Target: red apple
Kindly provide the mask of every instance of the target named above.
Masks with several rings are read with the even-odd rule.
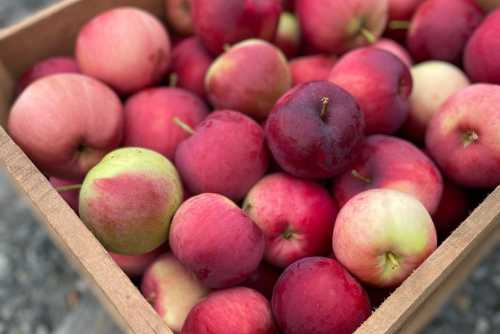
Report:
[[[397,131],[407,118],[409,111],[408,98],[412,90],[412,80],[409,69],[398,57],[389,52],[372,47],[367,47],[352,51],[341,58],[335,65],[329,77],[330,81],[345,89],[356,98],[364,115],[366,125],[365,134],[391,134]]]
[[[408,47],[414,59],[418,62],[431,59],[440,60],[457,63],[461,60],[462,53],[469,38],[483,19],[483,15],[478,7],[470,0],[425,0],[418,8],[414,15],[409,28],[407,38]]]
[[[309,56],[305,56],[293,59],[289,62],[289,66],[292,78],[292,86],[312,81],[327,80],[331,71],[337,60],[336,56],[318,55],[313,55]]]
[[[54,177],[50,177],[49,180],[53,187],[58,190],[60,195],[75,212],[78,213],[79,199],[79,193],[80,189],[77,188],[73,189],[65,189],[66,187],[70,187],[80,185],[84,179],[82,178],[74,180],[62,179]]]
[[[283,173],[276,173],[267,176],[258,182],[250,191],[246,197],[242,208],[249,216],[262,230],[266,239],[265,259],[273,265],[284,268],[293,262],[304,257],[318,255],[326,255],[330,248],[330,242],[337,211],[336,205],[326,190],[317,183],[296,178]]]
[[[257,269],[242,285],[246,287],[251,288],[259,292],[263,295],[270,300],[272,296],[273,289],[280,275],[280,270],[264,262],[262,262]]]
[[[475,84],[461,90],[450,97],[443,105],[439,111],[431,120],[428,127],[426,139],[426,144],[428,151],[441,168],[444,174],[460,185],[467,187],[480,188],[491,188],[500,184],[500,175],[498,171],[500,167],[500,131],[498,131],[500,124],[500,86],[488,84]]]
[[[15,141],[38,167],[43,172],[55,177],[74,179],[81,178],[108,152],[116,148],[121,143],[123,128],[123,112],[120,100],[112,90],[97,80],[78,74],[57,74],[40,79],[33,83],[20,95],[10,111],[7,127],[10,134]]]
[[[175,156],[175,152],[179,143],[189,137],[188,133],[173,122],[176,118],[180,120],[191,127],[195,127],[207,116],[209,111],[203,101],[195,95],[182,89],[174,88],[150,88],[135,94],[128,99],[125,105],[125,120],[124,145],[147,148],[162,154],[172,161]]]
[[[276,320],[283,334],[352,334],[357,328],[371,313],[371,308],[367,295],[361,286],[336,260],[322,257],[311,257],[299,260],[288,267],[281,276],[274,289],[272,300],[272,309]]]
[[[467,44],[464,55],[464,64],[466,72],[473,81],[500,84],[500,64],[497,59],[500,57],[500,40],[498,32],[500,31],[500,9],[497,9],[489,15],[475,31]]]
[[[144,274],[146,270],[157,258],[165,253],[167,248],[165,246],[161,246],[149,252],[139,255],[125,255],[109,252],[110,256],[116,263],[128,276],[133,277],[138,277]]]
[[[288,92],[277,102],[266,123],[266,138],[274,158],[283,170],[295,176],[299,177],[319,179],[332,177],[341,173],[348,167],[354,157],[355,152],[363,138],[363,117],[353,97],[341,88],[327,81],[315,81],[297,86]]]
[[[215,333],[220,334],[277,334],[278,331],[275,326],[269,302],[259,293],[251,289],[242,287],[229,289],[215,292],[211,294],[207,298],[196,305],[189,314],[184,326],[180,334],[211,334]]]
[[[372,46],[389,52],[396,56],[405,64],[410,68],[412,67],[413,61],[407,50],[399,44],[393,40],[385,38],[379,40],[375,43]]]
[[[227,198],[221,195],[210,193],[204,193],[190,198],[181,205],[174,217],[170,232],[170,247],[175,256],[190,270],[194,272],[204,285],[211,288],[225,288],[237,285],[248,279],[257,268],[263,257],[265,242],[262,232],[246,214],[235,204]]]
[[[291,86],[291,77],[286,58],[280,50],[271,44],[262,40],[252,39],[238,43],[216,59],[210,67],[206,75],[205,84],[208,97],[215,109],[230,109],[242,112],[259,121],[264,120],[267,116],[275,103]]]
[[[282,8],[281,4],[281,0],[234,0],[229,2],[225,0],[191,0],[192,14],[192,18],[195,31],[205,45],[213,54],[217,55],[221,53],[226,45],[230,45],[249,38],[257,38],[270,41],[274,38]]]
[[[405,41],[407,33],[407,29],[405,26],[408,24],[417,8],[425,0],[388,0],[388,7],[389,23],[386,31],[386,35],[390,38],[401,42]],[[403,22],[404,24],[403,28],[393,28],[392,25],[396,22]]]
[[[184,36],[193,34],[194,29],[192,20],[191,15],[191,0],[165,0],[165,11],[166,19],[168,23],[174,30],[177,33]]]
[[[279,23],[274,42],[275,45],[282,50],[285,55],[289,58],[293,57],[297,55],[300,49],[301,39],[301,32],[298,20],[296,16],[292,13],[288,12],[283,12],[280,17]]]
[[[357,160],[351,165],[351,169],[339,177],[335,182],[333,188],[333,193],[341,208],[353,197],[367,190],[381,188],[397,190],[413,196],[421,202],[430,213],[434,213],[439,204],[443,190],[443,184],[441,174],[433,162],[419,149],[407,141],[394,137],[382,135],[372,135],[366,139],[361,149]]]
[[[299,19],[304,38],[314,49],[320,52],[329,53],[340,54],[363,45],[369,44],[377,39],[382,33],[385,27],[387,21],[388,7],[387,0],[346,0],[342,1],[334,0],[313,1],[309,0],[297,0],[295,4],[297,15]]]
[[[193,135],[179,144],[176,152],[175,161],[177,167],[187,189],[192,194],[197,194],[209,192],[220,193],[234,200],[241,200],[248,191],[265,173],[268,167],[269,154],[265,142],[264,131],[255,121],[240,113],[228,110],[212,112],[208,117],[195,128]]]
[[[375,189],[360,193],[347,202],[341,209],[337,217],[335,224],[332,242],[336,258],[356,277],[367,284],[377,287],[393,287],[398,285],[408,277],[437,247],[436,231],[430,215],[422,204],[412,196],[402,192],[388,189]]]
[[[163,25],[157,18],[145,11],[131,7],[119,7],[107,11],[95,17],[82,28],[77,39],[75,52],[81,71],[85,74],[96,78],[108,84],[123,94],[129,94],[151,85],[158,83],[166,74],[170,60],[170,43],[169,36]]]

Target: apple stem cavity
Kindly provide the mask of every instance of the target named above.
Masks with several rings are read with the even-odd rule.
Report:
[[[362,28],[360,31],[361,34],[366,40],[369,44],[373,44],[375,43],[377,39],[374,34],[365,28]]]
[[[396,255],[395,254],[391,252],[387,252],[386,255],[386,261],[390,263],[391,265],[392,270],[393,270],[397,269],[400,265]]]
[[[178,78],[177,74],[173,73],[172,73],[169,78],[169,86],[175,88],[177,86]]]
[[[282,235],[284,239],[289,240],[291,239],[294,233],[293,232],[290,227],[287,227],[285,231],[284,231]]]
[[[56,191],[60,193],[77,190],[80,190],[82,186],[82,184],[73,184],[75,185],[71,185],[63,186],[55,188]]]
[[[351,174],[353,177],[366,183],[371,183],[371,179],[365,176],[364,176],[355,169],[354,168],[351,172]]]
[[[177,117],[174,117],[172,121],[182,129],[191,135],[195,132],[192,127],[187,124]]]
[[[322,97],[321,100],[322,106],[320,114],[320,118],[324,121],[326,121],[326,118],[328,114],[329,97]]]
[[[478,141],[479,137],[477,133],[473,130],[468,130],[463,134],[462,139],[464,148],[466,148],[470,145],[473,144]]]
[[[410,28],[410,21],[402,20],[394,20],[389,23],[389,28],[392,30],[406,30]]]

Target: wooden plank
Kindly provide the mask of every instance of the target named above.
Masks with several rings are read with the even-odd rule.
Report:
[[[500,221],[500,186],[494,192],[490,194],[480,206],[476,208],[473,212],[411,276],[389,297],[354,334],[392,334],[400,330],[409,319],[419,312],[423,312],[424,302],[438,289],[447,285],[448,292],[453,287],[459,284],[458,280],[454,281],[452,275],[459,275],[461,264],[474,257],[474,252],[479,252],[478,255],[482,255],[483,247],[486,251],[489,247],[485,241],[493,234]],[[420,328],[423,323],[413,325]],[[421,318],[423,322],[428,316]]]

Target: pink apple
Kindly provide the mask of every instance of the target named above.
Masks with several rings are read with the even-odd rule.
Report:
[[[375,43],[372,46],[389,52],[396,56],[405,64],[410,68],[412,67],[413,61],[407,50],[402,46],[393,40],[385,38],[379,40]]]
[[[170,247],[175,256],[190,270],[194,272],[204,285],[211,288],[225,288],[237,285],[248,279],[257,268],[263,257],[265,242],[264,236],[258,227],[237,205],[227,198],[221,195],[210,193],[206,193],[192,197],[183,203],[174,216],[170,233]]]
[[[108,152],[116,148],[121,143],[123,128],[123,112],[120,100],[112,90],[97,80],[78,74],[57,74],[40,79],[33,83],[20,95],[10,111],[7,127],[10,134],[15,141],[38,167],[43,172],[55,177],[74,179],[81,178]]]
[[[84,178],[80,178],[75,180],[62,179],[54,177],[50,177],[49,180],[53,187],[58,190],[60,195],[75,212],[78,213],[79,199],[79,193],[80,189],[77,188],[69,190],[64,188],[71,186],[77,186],[81,184]]]
[[[263,295],[270,300],[272,296],[273,289],[280,275],[280,270],[264,262],[262,262],[257,269],[242,285],[246,287],[251,288],[259,292]]]
[[[335,224],[332,242],[335,256],[352,274],[365,283],[377,287],[393,287],[398,285],[408,277],[437,247],[436,231],[430,215],[422,204],[412,196],[402,192],[388,189],[375,189],[360,193],[347,202],[341,209],[337,217]]]
[[[229,2],[225,0],[191,0],[192,14],[193,23],[195,31],[209,51],[216,55],[222,53],[226,45],[231,45],[246,39],[253,38],[257,38],[270,41],[274,38],[282,8],[281,4],[281,0],[261,0],[257,2],[252,0],[236,0]]]
[[[195,305],[208,295],[209,290],[170,253],[168,253],[155,260],[148,268],[143,277],[141,286],[141,290],[146,299],[150,302],[160,317],[164,320],[168,327],[177,333],[180,332],[189,313]]]
[[[456,63],[460,62],[466,42],[483,19],[483,15],[478,7],[470,0],[425,0],[418,8],[413,17],[408,31],[407,40],[408,47],[414,59],[419,62],[432,59],[446,61]]]
[[[193,34],[193,29],[194,31],[191,15],[191,0],[165,0],[165,11],[166,19],[169,25],[179,34],[184,36]]]
[[[196,305],[189,314],[184,326],[180,334],[211,334],[215,333],[220,334],[277,334],[278,332],[274,322],[269,302],[260,294],[254,290],[242,287],[229,289],[215,292],[211,294],[207,298]]]
[[[293,262],[304,257],[318,255],[326,255],[330,248],[331,235],[333,231],[333,225],[337,212],[337,207],[325,188],[314,182],[296,178],[283,173],[275,173],[265,177],[252,188],[246,197],[242,208],[249,216],[262,230],[266,239],[265,259],[273,265],[284,268]]]
[[[336,56],[318,55],[313,55],[309,56],[305,56],[293,59],[289,62],[289,66],[292,78],[292,86],[312,81],[327,80],[331,71],[337,60]]]
[[[174,88],[151,88],[139,92],[129,98],[125,105],[125,117],[124,146],[130,146],[147,148],[162,154],[172,161],[175,156],[175,152],[179,143],[189,137],[188,133],[173,122],[177,118],[189,126],[194,127],[198,125],[208,114],[209,110],[201,99],[195,95],[182,89]]]
[[[143,275],[146,270],[157,258],[166,253],[167,248],[163,245],[149,252],[139,255],[125,255],[109,252],[110,256],[123,271],[129,276],[133,278]]]
[[[274,42],[275,45],[282,50],[285,55],[289,58],[293,57],[297,55],[300,49],[301,43],[301,32],[298,20],[296,16],[292,13],[288,12],[283,12],[280,17],[279,23]]]
[[[497,60],[500,56],[500,41],[498,33],[500,29],[500,9],[497,9],[489,15],[475,31],[467,44],[464,55],[464,65],[466,72],[473,82],[483,82],[487,83],[500,84],[500,64]]]
[[[275,318],[283,334],[352,334],[357,328],[371,313],[371,308],[367,295],[361,286],[336,260],[322,257],[310,257],[299,260],[288,267],[281,276],[274,289],[272,300],[272,307]]]
[[[75,52],[81,71],[85,74],[96,78],[108,84],[122,94],[130,94],[148,86],[156,84],[163,78],[167,71],[171,55],[169,35],[162,24],[157,18],[145,11],[131,7],[119,7],[107,11],[95,17],[82,28],[77,39]]]
[[[469,80],[463,72],[457,67],[449,63],[441,61],[427,61],[414,66],[411,70],[413,81],[413,89],[409,99],[410,105],[410,112],[407,120],[401,129],[404,135],[419,144],[425,142],[425,135],[427,128],[429,122],[449,96],[470,84]]]
[[[397,131],[407,118],[409,111],[409,105],[408,98],[412,90],[412,80],[409,69],[398,57],[389,52],[372,47],[368,47],[355,50],[343,56],[335,65],[329,77],[330,81],[345,89],[356,98],[364,115],[366,125],[365,134],[391,134]]]
[[[314,49],[320,52],[329,53],[340,54],[358,47],[369,44],[378,38],[384,30],[387,21],[388,9],[388,5],[387,0],[346,0],[342,1],[334,0],[313,1],[309,0],[297,0],[295,4],[296,13],[299,19],[304,38]]]
[[[344,206],[352,197],[367,190],[381,188],[397,190],[413,196],[420,201],[429,212],[433,213],[439,205],[443,189],[442,177],[437,167],[422,151],[407,141],[394,137],[382,135],[373,135],[368,137],[361,148],[357,160],[351,165],[351,169],[343,174],[334,182],[333,193],[340,206]]]
[[[488,84],[475,84],[461,90],[448,98],[439,111],[432,119],[427,130],[426,145],[429,152],[441,168],[444,174],[458,184],[466,187],[481,188],[488,188],[495,187],[500,184],[500,175],[498,171],[500,167],[500,132],[498,131],[500,118],[500,86]]]

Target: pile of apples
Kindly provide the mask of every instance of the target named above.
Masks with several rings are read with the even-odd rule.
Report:
[[[103,12],[84,25],[77,38],[74,57],[55,57],[37,63],[21,77],[7,126],[11,136],[64,197],[125,272],[140,281],[143,294],[171,329],[181,334],[291,334],[352,333],[390,292],[404,281],[467,215],[472,205],[471,193],[487,192],[500,183],[500,8],[499,0],[295,0],[165,0],[167,28],[157,18],[137,8],[123,7]]]

